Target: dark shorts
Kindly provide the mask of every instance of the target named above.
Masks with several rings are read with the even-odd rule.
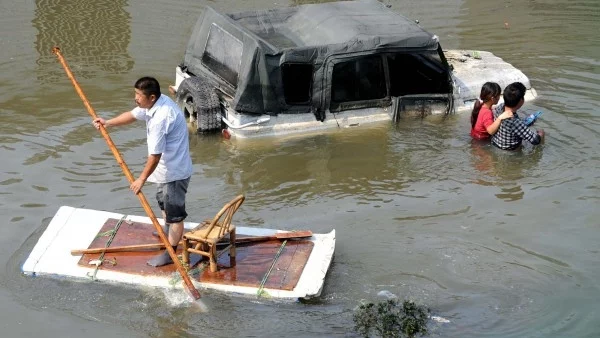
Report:
[[[160,209],[166,213],[166,223],[175,223],[183,221],[187,216],[185,209],[185,198],[190,179],[191,178],[165,183],[160,183],[158,184],[156,196]]]

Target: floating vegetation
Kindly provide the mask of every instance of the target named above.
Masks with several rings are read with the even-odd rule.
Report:
[[[429,310],[425,307],[417,305],[413,302],[405,300],[401,305],[396,299],[389,299],[376,304],[372,303],[361,304],[354,314],[353,318],[355,325],[354,329],[360,334],[365,337],[370,337],[371,333],[383,338],[412,338],[418,335],[422,336],[427,334],[427,325]]]

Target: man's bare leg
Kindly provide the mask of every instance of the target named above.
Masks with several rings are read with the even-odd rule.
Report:
[[[169,232],[170,224],[166,222],[166,215],[164,210],[161,210],[164,223],[164,224],[162,227],[163,231],[168,238]],[[155,229],[152,233],[153,236],[159,237],[158,233]]]
[[[181,240],[183,235],[184,226],[184,222],[182,221],[183,222],[171,223],[170,226],[168,236],[169,241],[172,246],[176,248],[178,244]]]
[[[183,233],[184,223],[182,222],[178,222],[176,223],[171,223],[169,227],[168,239],[174,251],[176,251],[178,244],[182,237]],[[167,250],[151,259],[146,263],[152,266],[157,267],[173,263],[172,259]]]

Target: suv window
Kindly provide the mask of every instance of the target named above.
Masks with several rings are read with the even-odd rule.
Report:
[[[202,63],[213,72],[235,87],[237,87],[238,74],[243,50],[243,46],[242,42],[224,30],[216,24],[212,24],[209,33],[205,50],[202,56]]]
[[[388,55],[388,61],[390,77],[390,92],[391,96],[399,96],[415,94],[448,93],[449,90],[447,76],[447,72],[440,57],[435,51],[431,53],[407,54],[400,53]]]
[[[374,55],[335,64],[333,69],[332,78],[332,102],[344,102],[380,99],[386,97],[386,83],[382,57],[378,55]]]
[[[286,103],[289,104],[306,104],[310,102],[313,70],[313,65],[309,64],[291,63],[285,63],[281,66],[282,74],[283,89]]]

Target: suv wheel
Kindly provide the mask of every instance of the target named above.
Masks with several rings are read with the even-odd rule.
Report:
[[[222,130],[221,109],[219,98],[214,89],[207,80],[200,77],[189,77],[183,81],[179,86],[176,95],[176,101],[184,113],[191,123],[196,122],[197,133],[205,133]]]

